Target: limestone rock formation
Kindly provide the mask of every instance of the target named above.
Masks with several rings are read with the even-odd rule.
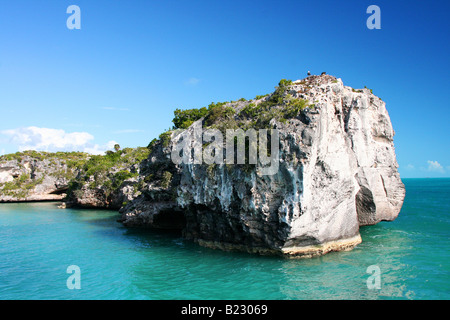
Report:
[[[62,200],[66,195],[69,183],[77,174],[77,168],[73,163],[87,158],[89,154],[77,153],[52,153],[30,151],[26,151],[12,155],[2,156],[0,160],[0,202],[44,201],[55,201]]]
[[[67,196],[64,200],[68,207],[99,208],[104,208],[118,210],[126,203],[137,197],[141,193],[139,189],[144,185],[143,177],[139,174],[140,169],[139,164],[142,160],[146,159],[149,153],[148,148],[126,148],[122,150],[108,151],[103,156],[99,155],[91,156],[79,169],[77,176],[71,181]]]
[[[163,228],[181,228],[185,237],[205,246],[229,250],[234,249],[265,254],[284,254],[294,256],[311,257],[332,251],[349,249],[361,242],[359,226],[375,224],[383,220],[395,220],[403,203],[405,191],[398,172],[393,141],[394,132],[384,102],[374,95],[367,89],[356,90],[344,85],[340,79],[327,75],[309,77],[289,84],[269,96],[252,101],[229,103],[224,107],[234,108],[233,122],[242,119],[243,110],[248,110],[249,104],[255,111],[254,116],[261,118],[268,112],[271,117],[268,126],[279,131],[279,168],[274,175],[261,175],[256,166],[225,164],[198,164],[188,163],[174,164],[169,151],[182,139],[178,131],[171,132],[169,143],[156,145],[148,160],[142,163],[142,172],[152,178],[144,187],[141,195],[121,209],[123,223],[130,226],[135,225]],[[307,100],[307,107],[290,117],[276,117],[277,112],[284,112],[297,100]],[[201,118],[187,129],[193,133],[195,127],[205,125],[205,118]],[[162,181],[164,172],[170,173],[170,182],[163,185]],[[197,146],[193,141],[190,146],[194,155]],[[276,101],[269,105],[263,101]],[[265,109],[257,109],[261,104]],[[247,123],[240,121],[241,126]]]

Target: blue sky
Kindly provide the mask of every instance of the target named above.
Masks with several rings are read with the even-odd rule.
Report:
[[[214,101],[237,100],[271,92],[281,78],[302,79],[308,70],[317,75],[323,71],[343,79],[344,84],[357,88],[368,87],[386,103],[396,134],[394,139],[401,177],[450,177],[449,118],[449,40],[450,22],[447,16],[450,9],[450,1],[366,1],[362,0],[328,1],[234,1],[144,1],[20,0],[0,1],[0,153],[11,153],[29,147],[45,150],[78,148],[92,152],[101,152],[116,142],[123,147],[146,146],[150,141],[172,125],[173,111],[177,108],[203,107]],[[367,7],[373,3],[381,8],[381,30],[370,30],[366,27]],[[81,30],[70,30],[66,27],[67,7],[74,4],[81,8]]]

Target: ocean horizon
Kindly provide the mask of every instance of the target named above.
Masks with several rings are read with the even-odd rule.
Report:
[[[240,300],[278,300],[333,299],[449,299],[449,281],[450,261],[448,253],[450,218],[450,178],[409,178],[403,179],[406,189],[406,198],[398,218],[394,221],[359,228],[363,242],[350,251],[330,253],[320,257],[308,259],[291,259],[209,249],[183,239],[180,233],[138,228],[127,228],[117,221],[120,215],[117,211],[85,209],[58,209],[58,203],[0,203],[0,300],[78,299],[89,300],[139,300],[143,299],[158,300]],[[79,268],[80,289],[70,289],[71,265]],[[369,285],[374,267],[379,273],[379,286],[375,288]]]

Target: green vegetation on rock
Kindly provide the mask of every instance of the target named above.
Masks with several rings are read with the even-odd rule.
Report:
[[[170,143],[171,139],[172,131],[167,131],[160,134],[159,138],[163,146],[164,147],[168,147]]]
[[[164,171],[162,176],[161,185],[163,188],[167,189],[169,187],[172,180],[172,173],[171,173],[168,171]]]
[[[275,119],[281,122],[285,122],[289,119],[297,117],[301,111],[307,107],[311,107],[306,100],[295,98],[289,92],[290,87],[294,84],[292,80],[282,79],[272,94],[260,95],[256,96],[254,100],[248,101],[242,98],[237,101],[247,103],[239,112],[236,112],[237,103],[230,103],[224,102],[212,103],[206,108],[182,110],[176,109],[174,113],[175,116],[173,120],[175,129],[186,129],[194,122],[204,117],[203,125],[208,128],[215,128],[225,132],[226,129],[234,129],[241,128],[246,130],[251,128],[256,129],[269,128],[271,119]]]
[[[104,155],[94,155],[84,164],[80,175],[81,181],[87,181],[92,177],[95,182],[95,187],[101,186],[108,180],[112,181],[111,188],[117,188],[125,180],[137,176],[137,172],[131,172],[130,168],[134,165],[138,164],[148,157],[149,151],[147,148],[138,147],[140,148],[127,148],[115,152],[109,151]],[[119,171],[115,173],[112,173],[115,169]]]
[[[182,129],[187,129],[194,122],[204,117],[208,114],[208,109],[205,107],[198,109],[192,109],[184,110],[176,109],[174,112],[175,117],[172,121],[174,124],[175,128]]]
[[[33,159],[42,161],[45,160],[59,160],[63,161],[72,162],[82,161],[89,157],[89,154],[82,152],[46,152],[42,151],[26,150],[28,151],[18,152],[13,154],[9,154],[0,156],[0,161],[10,161],[15,160],[19,162],[23,160],[27,157],[33,158]]]
[[[5,184],[0,184],[0,190],[3,195],[15,197],[19,199],[23,199],[29,196],[31,190],[33,190],[37,185],[42,183],[44,179],[43,177],[36,179],[31,179],[30,174],[23,174],[19,176],[19,177],[12,181],[4,183]]]

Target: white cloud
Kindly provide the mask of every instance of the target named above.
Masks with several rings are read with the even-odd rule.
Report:
[[[408,170],[414,170],[415,169],[414,165],[410,164],[408,164],[405,168]]]
[[[30,127],[26,127],[0,131],[0,134],[9,137],[9,143],[17,145],[19,151],[30,150],[55,152],[56,151],[82,151],[96,154],[100,154],[112,148],[115,142],[111,141],[104,145],[93,144],[94,136],[86,132],[78,132],[66,133],[63,129],[41,128],[32,126]]]
[[[438,161],[431,161],[429,160],[427,161],[428,165],[428,171],[430,171],[444,173],[445,170],[444,169],[441,164],[438,163]]]
[[[193,86],[197,85],[200,81],[200,79],[193,77],[190,78],[184,82],[184,84],[189,86]]]
[[[105,145],[100,145],[96,144],[92,146],[89,146],[85,147],[83,151],[92,154],[103,154],[108,150],[112,150],[117,142],[115,141],[110,141]]]

